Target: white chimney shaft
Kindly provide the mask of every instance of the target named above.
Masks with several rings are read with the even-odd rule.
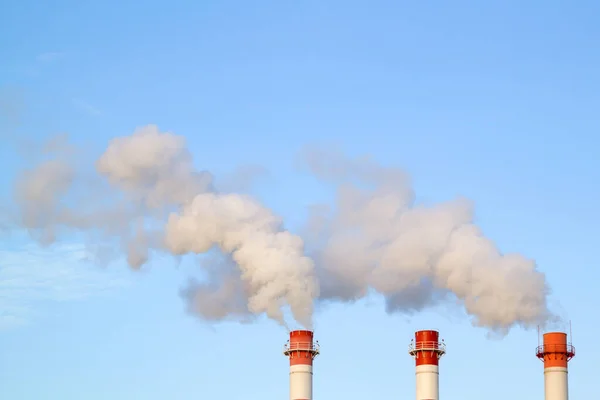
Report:
[[[568,400],[568,362],[574,357],[575,353],[574,347],[567,343],[567,334],[560,332],[551,332],[543,335],[543,344],[537,348],[536,354],[538,358],[544,362],[545,400]]]
[[[439,400],[439,360],[445,353],[445,344],[439,341],[439,333],[434,330],[424,330],[415,332],[415,338],[409,348],[409,354],[414,357],[416,364],[416,400]]]
[[[306,330],[299,330],[290,332],[290,338],[284,349],[284,355],[288,356],[290,361],[290,400],[312,400],[313,376],[313,360],[319,353],[319,348],[318,344],[313,343],[313,332]]]

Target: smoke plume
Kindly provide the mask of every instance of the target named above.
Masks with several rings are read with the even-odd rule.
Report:
[[[289,308],[295,320],[307,328],[311,328],[314,302],[351,301],[365,297],[374,291],[384,296],[388,312],[414,313],[444,301],[460,302],[475,324],[504,334],[514,326],[531,327],[551,319],[546,300],[548,291],[544,275],[537,270],[535,262],[519,254],[502,254],[474,223],[472,203],[462,198],[432,206],[417,205],[408,177],[401,171],[380,166],[368,159],[347,159],[338,154],[309,151],[304,153],[303,161],[315,177],[336,185],[335,207],[315,206],[302,238],[284,229],[282,219],[250,196],[217,190],[211,173],[197,169],[182,137],[150,125],[135,130],[132,135],[114,139],[93,164],[64,137],[41,146],[39,163],[21,174],[15,186],[15,199],[19,209],[19,224],[44,243],[50,243],[63,234],[86,234],[95,243],[106,241],[117,244],[133,269],[141,268],[157,251],[177,257],[186,254],[202,255],[199,260],[206,275],[205,281],[192,281],[181,293],[191,313],[210,321],[230,319],[246,322],[263,314],[285,325],[284,310]],[[310,257],[306,255],[304,239],[310,246]]]
[[[311,327],[313,302],[319,293],[312,260],[304,256],[304,245],[301,238],[283,229],[281,219],[249,196],[215,192],[211,174],[195,169],[191,155],[185,146],[185,138],[166,132],[160,132],[156,126],[149,125],[138,129],[130,136],[113,139],[95,164],[95,173],[88,175],[77,152],[67,151],[67,143],[54,141],[43,149],[43,161],[19,175],[14,197],[19,208],[20,224],[25,227],[40,241],[51,244],[60,232],[84,233],[100,238],[118,240],[132,268],[139,268],[148,261],[153,250],[177,256],[185,254],[205,254],[217,249],[231,258],[238,271],[211,269],[211,276],[215,282],[210,286],[192,286],[184,293],[190,302],[189,309],[208,319],[264,314],[284,325],[283,309],[288,306],[296,321],[306,327]]]
[[[475,325],[506,333],[514,326],[533,327],[546,321],[550,316],[546,300],[548,292],[544,274],[537,270],[535,262],[519,254],[501,254],[492,241],[484,236],[481,231],[473,222],[473,206],[468,200],[462,199],[427,207],[415,204],[415,197],[408,178],[402,171],[380,166],[368,159],[347,159],[339,154],[314,151],[304,151],[303,161],[313,174],[322,180],[336,184],[336,202],[334,208],[316,207],[308,224],[306,240],[313,246],[313,254],[319,273],[322,300],[352,301],[366,296],[373,290],[385,296],[387,312],[412,313],[452,298],[461,302]]]

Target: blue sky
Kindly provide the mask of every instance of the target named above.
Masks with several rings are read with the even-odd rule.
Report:
[[[419,200],[430,203],[463,195],[475,201],[478,225],[505,251],[517,251],[536,259],[553,287],[552,304],[573,321],[573,340],[578,352],[570,367],[570,391],[573,398],[589,397],[596,390],[594,364],[597,324],[597,259],[600,189],[600,167],[598,146],[600,85],[597,17],[600,7],[596,2],[518,1],[391,2],[319,1],[96,2],[57,1],[44,3],[25,0],[4,5],[0,21],[0,106],[3,140],[9,135],[40,139],[64,131],[99,154],[111,137],[129,134],[138,126],[151,123],[186,136],[198,166],[222,175],[242,164],[259,164],[269,171],[252,192],[284,218],[291,229],[298,228],[310,203],[329,200],[331,193],[294,168],[293,158],[304,144],[338,145],[351,155],[367,153],[384,164],[402,167],[411,174]],[[89,262],[82,244],[70,239],[45,249],[20,236],[5,239],[0,250],[0,397],[4,399],[195,399],[199,398],[264,399],[288,397],[288,367],[281,350],[287,332],[266,319],[248,327],[230,322],[209,327],[188,316],[178,292],[192,271],[190,266],[163,259],[134,274],[119,260],[104,268]],[[406,350],[415,329],[439,329],[449,349],[441,364],[441,396],[468,399],[542,398],[543,366],[535,357],[536,333],[515,329],[503,340],[490,340],[458,312],[426,312],[411,318],[385,314],[381,299],[373,298],[359,304],[331,306],[317,315],[315,326],[323,354],[315,363],[315,395],[319,398],[414,398],[414,365]],[[23,156],[2,145],[2,195],[8,200],[16,172],[23,166]]]

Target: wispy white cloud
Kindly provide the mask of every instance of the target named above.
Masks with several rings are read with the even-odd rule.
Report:
[[[24,95],[23,90],[15,87],[10,88],[6,87],[2,87],[0,90],[0,124],[5,128],[7,124],[12,127],[18,123],[21,118],[21,116],[24,106]],[[0,132],[0,137],[8,136],[8,133],[3,128]]]
[[[99,116],[103,115],[103,111],[98,108],[80,99],[77,99],[77,98],[72,100],[74,106],[82,111],[83,111],[90,115],[95,116]]]
[[[117,289],[125,287],[130,283],[123,275],[113,270],[92,265],[90,256],[83,245],[76,244],[56,246],[45,248],[29,244],[14,248],[0,247],[0,330],[11,328],[32,323],[40,314],[39,308],[51,303],[78,301],[108,294]]]
[[[45,52],[37,55],[34,59],[31,64],[24,67],[24,73],[28,76],[32,78],[37,78],[41,76],[44,70],[48,68],[52,63],[55,63],[59,60],[64,57],[64,53],[60,52]]]
[[[46,52],[39,54],[36,58],[37,61],[43,63],[55,61],[63,56],[63,52]]]
[[[50,62],[55,61],[64,56],[64,54],[59,51],[50,51],[43,53],[39,54],[36,58],[37,61],[41,63],[46,63]]]

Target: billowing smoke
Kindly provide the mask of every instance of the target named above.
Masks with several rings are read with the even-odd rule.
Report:
[[[282,221],[271,212],[249,197],[235,194],[221,194],[210,193],[198,195],[178,213],[171,214],[167,222],[165,236],[165,246],[174,254],[207,253],[215,244],[224,252],[230,255],[240,269],[241,277],[248,295],[248,309],[254,314],[263,313],[277,321],[283,321],[282,306],[289,305],[296,320],[304,326],[310,326],[312,314],[313,300],[318,294],[316,282],[313,275],[314,267],[312,260],[304,255],[304,245],[301,238],[282,229]]]
[[[304,162],[319,179],[336,184],[336,203],[334,208],[316,207],[308,226],[306,239],[314,248],[314,256],[319,272],[322,300],[352,301],[366,296],[373,290],[385,296],[387,311],[412,313],[450,299],[460,301],[476,326],[481,326],[505,334],[513,326],[532,327],[545,322],[551,317],[547,305],[548,288],[543,274],[537,270],[535,262],[519,254],[501,254],[492,241],[484,236],[481,231],[473,222],[473,206],[468,200],[461,199],[432,206],[416,205],[409,180],[401,171],[380,166],[367,159],[347,159],[336,153],[306,151],[303,155]]]
[[[47,243],[53,242],[61,231],[84,233],[103,238],[117,238],[132,268],[139,268],[148,261],[151,251],[166,252],[175,256],[186,254],[205,254],[217,249],[229,256],[237,267],[237,271],[212,269],[211,274],[218,286],[192,286],[193,294],[188,290],[185,297],[191,301],[190,310],[210,319],[263,314],[285,325],[283,309],[289,307],[295,320],[306,327],[311,327],[313,302],[319,293],[312,260],[304,255],[304,245],[301,238],[283,229],[281,219],[249,196],[215,192],[210,173],[196,171],[183,137],[167,132],[160,132],[156,126],[146,126],[135,131],[131,136],[114,139],[95,164],[96,173],[88,176],[73,152],[65,152],[66,144],[46,146],[43,161],[35,167],[24,172],[17,181],[16,200],[20,210],[21,224],[40,240]]]
[[[284,325],[284,310],[289,309],[297,322],[310,329],[315,301],[351,301],[365,297],[374,291],[384,295],[388,312],[414,313],[444,301],[461,302],[475,325],[506,333],[513,326],[532,327],[551,318],[546,301],[548,291],[544,275],[537,270],[535,262],[517,254],[502,254],[474,223],[472,203],[463,199],[431,206],[417,205],[408,177],[400,171],[379,166],[367,159],[349,160],[335,153],[304,152],[304,162],[315,176],[336,185],[335,207],[318,206],[306,225],[304,238],[285,230],[281,219],[254,199],[244,194],[218,191],[210,173],[197,170],[183,138],[150,125],[136,130],[131,136],[114,139],[89,171],[89,160],[64,139],[51,142],[42,148],[43,161],[20,176],[15,190],[21,224],[42,242],[50,243],[63,233],[83,233],[97,241],[115,241],[133,268],[141,268],[157,251],[177,257],[186,254],[199,255],[207,279],[192,282],[181,292],[191,313],[211,321],[233,319],[245,322],[264,314]],[[311,257],[307,257],[304,240],[309,243]]]
[[[250,311],[248,304],[249,285],[242,280],[241,272],[231,257],[224,257],[218,254],[210,254],[198,261],[206,275],[203,280],[190,279],[188,285],[180,291],[187,304],[188,311],[195,315],[201,315],[206,321],[218,321],[230,319],[245,323],[252,322],[256,315]]]

